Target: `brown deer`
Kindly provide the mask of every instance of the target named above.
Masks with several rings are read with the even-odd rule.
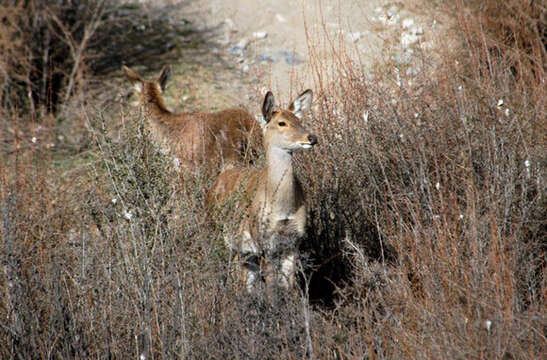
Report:
[[[170,152],[186,170],[192,171],[204,166],[208,170],[245,161],[249,150],[254,147],[250,142],[258,138],[259,125],[253,116],[244,109],[240,108],[233,108],[211,113],[173,113],[167,109],[163,96],[171,72],[169,65],[163,68],[155,81],[146,81],[136,73],[124,65],[123,70],[134,86],[139,98],[139,104],[147,120],[153,140],[159,144],[163,149]]]
[[[311,90],[306,90],[291,104],[288,110],[274,110],[274,97],[270,91],[266,94],[262,109],[264,122],[263,134],[266,157],[266,166],[261,169],[248,167],[227,169],[222,172],[210,189],[206,200],[209,211],[216,217],[222,216],[222,210],[235,211],[242,219],[236,234],[224,236],[225,243],[235,255],[243,259],[242,272],[248,290],[252,291],[262,271],[268,286],[275,279],[275,284],[287,289],[294,285],[299,242],[305,234],[307,212],[305,195],[295,173],[292,162],[293,153],[299,150],[312,148],[317,142],[317,137],[305,129],[300,121],[303,111],[310,109],[313,96]]]

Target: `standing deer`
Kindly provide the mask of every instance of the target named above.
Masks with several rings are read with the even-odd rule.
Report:
[[[134,86],[139,98],[139,103],[149,126],[152,138],[165,150],[169,151],[176,157],[184,168],[191,171],[196,170],[198,166],[204,165],[208,170],[219,166],[238,163],[244,161],[248,151],[253,147],[249,142],[257,137],[259,126],[254,117],[243,108],[233,108],[211,113],[173,113],[167,109],[163,96],[171,72],[168,66],[164,67],[155,81],[146,81],[128,67],[123,66],[123,70]]]
[[[274,96],[270,91],[266,94],[262,109],[264,121],[263,135],[266,157],[266,165],[263,169],[251,168],[234,168],[224,170],[212,186],[206,199],[209,210],[217,217],[222,208],[239,212],[242,219],[236,234],[224,236],[225,243],[235,254],[243,259],[242,272],[248,290],[252,291],[260,275],[261,266],[268,286],[274,279],[276,284],[286,289],[294,286],[299,242],[305,234],[307,212],[305,195],[295,173],[292,162],[293,152],[304,149],[311,149],[317,142],[317,137],[306,130],[300,121],[303,112],[310,108],[313,96],[311,90],[306,90],[291,104],[288,110],[274,110]]]

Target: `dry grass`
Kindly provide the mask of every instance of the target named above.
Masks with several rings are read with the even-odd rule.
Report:
[[[55,114],[58,121],[69,119],[74,109],[90,98],[97,100],[113,87],[98,82],[100,77],[119,70],[122,64],[144,64],[154,67],[160,57],[174,57],[178,54],[176,45],[184,42],[188,47],[203,40],[203,35],[193,30],[186,20],[173,16],[182,5],[181,1],[174,5],[152,4],[143,5],[139,2],[128,0],[102,1],[98,0],[56,1],[33,0],[24,2],[0,1],[0,110],[4,114],[16,113],[31,115],[24,118],[35,120],[48,114]]]
[[[53,133],[24,143],[17,137],[4,142],[0,159],[1,275],[0,317],[0,358],[125,358],[129,357],[218,359],[295,358],[357,358],[538,359],[545,350],[545,273],[546,213],[545,90],[543,22],[536,9],[516,0],[505,7],[489,0],[483,9],[468,8],[465,1],[448,8],[460,17],[453,35],[462,46],[438,51],[438,63],[418,57],[422,71],[408,77],[388,66],[378,68],[373,77],[341,54],[328,65],[313,57],[317,108],[313,125],[321,143],[311,154],[298,154],[298,168],[310,199],[309,236],[302,246],[303,262],[298,293],[245,295],[233,275],[236,269],[222,245],[221,230],[207,221],[202,207],[204,194],[212,179],[174,172],[170,157],[161,154],[150,140],[140,116],[117,106],[79,107],[71,122],[86,130],[87,146],[81,151],[47,147]],[[11,109],[5,126],[15,130],[30,120]]]

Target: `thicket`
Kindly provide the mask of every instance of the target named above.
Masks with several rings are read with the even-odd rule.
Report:
[[[57,113],[61,104],[73,111],[75,97],[82,101],[105,92],[105,85],[96,83],[98,79],[120,69],[122,64],[135,64],[157,66],[152,59],[176,49],[178,45],[197,40],[191,26],[185,19],[172,17],[173,11],[180,7],[182,3],[171,5],[154,5],[150,3],[143,5],[135,1],[111,0],[63,0],[47,1],[43,0],[15,1],[2,0],[0,4],[0,89],[1,109],[9,114],[14,111],[31,115],[35,118],[48,113]]]
[[[235,280],[236,267],[222,246],[221,229],[207,222],[203,207],[204,194],[212,179],[174,172],[170,157],[162,154],[149,139],[142,116],[117,105],[78,107],[74,123],[89,130],[90,149],[67,160],[44,144],[22,148],[12,139],[3,147],[0,180],[2,291],[0,306],[0,358],[219,358],[264,358],[539,359],[545,351],[545,278],[546,210],[545,11],[538,2],[516,1],[501,3],[495,1],[438,3],[439,9],[458,16],[451,33],[459,46],[415,53],[420,70],[412,73],[388,64],[371,71],[350,60],[343,42],[327,38],[335,55],[328,64],[312,51],[321,38],[309,38],[317,107],[309,124],[321,141],[310,153],[297,154],[298,170],[310,202],[308,237],[303,243],[299,290],[292,294],[245,294]],[[4,120],[8,127],[25,120],[19,113]],[[14,102],[2,102],[13,115]]]

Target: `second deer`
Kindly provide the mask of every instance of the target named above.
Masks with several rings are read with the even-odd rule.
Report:
[[[225,235],[225,243],[242,261],[242,270],[248,291],[252,291],[262,274],[265,278],[267,285],[272,283],[288,289],[294,285],[299,242],[305,234],[307,211],[305,194],[293,168],[293,153],[298,150],[311,149],[317,142],[317,137],[306,130],[299,120],[303,112],[310,109],[313,97],[311,90],[305,90],[290,106],[288,110],[274,111],[275,100],[272,93],[268,92],[263,103],[262,110],[264,121],[263,129],[266,158],[266,165],[263,169],[249,168],[234,168],[223,171],[212,186],[207,197],[208,208],[214,213],[225,210],[241,214],[241,222],[236,233]]]
[[[170,67],[165,66],[160,73],[155,81],[147,81],[124,65],[123,70],[134,86],[139,98],[139,104],[149,125],[152,137],[158,144],[177,158],[182,166],[187,170],[194,171],[200,167],[211,168],[219,168],[224,165],[244,162],[249,150],[255,146],[250,144],[253,140],[259,138],[259,126],[254,117],[243,108],[233,108],[211,113],[173,113],[167,109],[163,96],[167,82],[171,74]]]

